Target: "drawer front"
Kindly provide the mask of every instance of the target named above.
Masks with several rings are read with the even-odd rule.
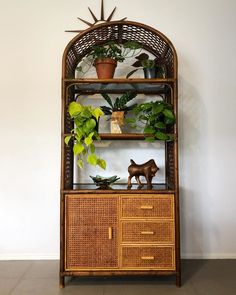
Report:
[[[121,212],[122,218],[153,218],[174,219],[174,195],[159,195],[151,196],[153,195],[148,195],[144,197],[143,195],[137,196],[121,196]]]
[[[156,247],[122,247],[122,268],[143,269],[152,269],[171,270],[175,270],[174,251],[174,247],[170,246],[160,246]]]
[[[166,221],[162,220],[164,221],[152,222],[123,222],[122,225],[122,242],[125,243],[157,243],[174,244],[174,225],[173,221],[170,220]]]

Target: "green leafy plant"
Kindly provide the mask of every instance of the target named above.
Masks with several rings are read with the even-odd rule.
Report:
[[[127,74],[126,78],[128,78],[141,68],[145,69],[151,69],[156,68],[158,76],[163,77],[165,73],[165,59],[160,57],[156,57],[155,59],[150,59],[149,55],[146,53],[142,53],[134,58],[138,59],[131,65],[137,68],[133,70]]]
[[[74,127],[71,131],[71,135],[65,137],[65,142],[67,146],[72,138],[74,141],[73,151],[75,156],[79,156],[78,157],[77,165],[81,168],[85,167],[84,166],[84,159],[87,154],[86,160],[88,164],[95,166],[97,165],[101,167],[102,169],[106,169],[106,162],[95,154],[95,147],[93,143],[94,139],[100,140],[100,138],[97,130],[98,122],[99,118],[104,114],[102,110],[98,107],[94,108],[91,106],[83,106],[76,102],[71,102],[69,106],[69,113],[71,118],[74,119]]]
[[[89,67],[94,64],[94,61],[98,59],[110,58],[115,60],[119,62],[123,62],[126,58],[130,58],[136,55],[140,52],[141,48],[141,46],[138,42],[134,41],[128,41],[122,44],[115,43],[114,41],[110,41],[104,44],[96,45],[95,45],[91,47],[91,51],[84,57],[79,65],[76,69],[78,71],[83,73],[87,73],[83,69],[82,63],[86,64]]]
[[[157,101],[153,102],[147,102],[136,106],[134,110],[135,116],[135,119],[129,122],[133,124],[133,127],[137,127],[138,122],[144,127],[144,134],[146,134],[145,141],[152,142],[156,140],[172,141],[174,138],[173,134],[167,133],[167,127],[173,125],[175,122],[175,116],[173,112],[173,108],[171,104],[163,101]]]
[[[126,106],[128,105],[126,104],[138,95],[134,92],[128,92],[130,91],[126,92],[119,97],[116,97],[116,98],[113,104],[111,97],[106,93],[101,93],[103,97],[107,102],[110,105],[108,106],[101,106],[101,108],[105,115],[110,115],[113,113],[111,112],[119,111],[123,111],[126,113],[134,108],[137,104],[134,104],[130,106]]]

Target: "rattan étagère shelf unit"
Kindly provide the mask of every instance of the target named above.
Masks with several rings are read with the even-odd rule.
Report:
[[[98,93],[107,86],[107,93],[121,93],[123,88],[136,87],[137,93],[148,94],[161,94],[167,102],[172,104],[176,118],[178,117],[177,93],[177,57],[175,49],[169,39],[160,32],[148,26],[136,22],[122,21],[114,21],[96,25],[84,31],[71,40],[64,51],[62,77],[62,133],[61,148],[62,152],[61,163],[61,210],[60,235],[61,239],[60,248],[60,286],[64,288],[64,280],[66,276],[91,276],[142,275],[171,275],[176,277],[176,285],[181,285],[180,267],[179,206],[178,161],[178,119],[172,131],[175,135],[176,141],[165,143],[165,183],[154,185],[152,189],[146,189],[138,190],[135,185],[128,191],[125,184],[114,185],[114,189],[101,190],[90,184],[82,183],[74,183],[74,166],[73,145],[66,146],[64,142],[65,135],[70,133],[73,123],[68,114],[68,106],[70,102],[74,101],[77,94],[94,94]],[[75,70],[79,62],[90,50],[93,45],[104,43],[111,40],[121,43],[130,40],[135,40],[142,44],[143,48],[155,56],[164,58],[167,71],[166,79],[128,79],[120,78],[104,80],[92,79],[75,79]],[[105,133],[101,135],[102,140],[144,140],[144,134],[115,134]]]

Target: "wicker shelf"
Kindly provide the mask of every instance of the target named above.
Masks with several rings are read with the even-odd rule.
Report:
[[[175,275],[177,286],[181,285],[180,268],[179,204],[178,161],[178,112],[177,57],[175,49],[169,39],[160,32],[146,25],[134,22],[124,21],[100,23],[75,36],[68,44],[63,54],[62,85],[62,121],[61,146],[62,150],[61,177],[61,213],[60,234],[61,238],[60,255],[60,285],[64,288],[65,276],[134,275]],[[139,190],[137,184],[132,182],[132,188],[127,190],[127,183],[114,183],[110,189],[101,189],[77,172],[73,148],[73,140],[68,146],[64,142],[65,136],[69,135],[74,125],[68,113],[68,105],[77,99],[78,95],[85,94],[84,99],[97,106],[99,96],[87,97],[85,95],[107,93],[115,94],[132,91],[142,95],[141,99],[145,100],[145,94],[160,96],[168,103],[172,104],[177,123],[168,130],[176,136],[176,141],[168,142],[161,146],[163,178],[157,179],[166,183],[154,183],[152,189],[147,189],[146,184]],[[157,58],[161,57],[164,61],[166,70],[166,79],[125,78],[102,79],[92,78],[77,79],[68,77],[74,77],[76,68],[85,55],[90,51],[92,46],[112,41],[123,43],[130,40],[134,40],[140,43],[145,50]],[[114,146],[125,146],[125,142],[119,143],[118,141],[134,140],[141,141],[145,140],[146,135],[139,133],[123,133],[119,134],[105,133],[100,133],[100,138],[107,141],[111,140]],[[134,157],[135,153],[128,151],[130,158]],[[148,156],[158,160],[159,155],[157,150],[157,156]],[[121,161],[115,154],[114,161]],[[125,163],[122,171],[128,171]],[[147,144],[139,144],[146,148]],[[80,183],[84,178],[86,183]],[[133,146],[138,147],[134,141]],[[103,147],[108,146],[108,141]]]

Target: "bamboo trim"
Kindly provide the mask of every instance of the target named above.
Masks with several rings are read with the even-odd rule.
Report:
[[[108,229],[108,238],[110,241],[113,237],[113,229],[114,228],[110,227]]]
[[[153,231],[141,231],[141,233],[140,231],[141,235],[153,235],[156,233]]]
[[[154,206],[153,206],[144,205],[140,207],[140,209],[147,210],[153,210],[154,208]]]
[[[153,256],[142,256],[141,259],[144,260],[155,260],[155,257]]]

